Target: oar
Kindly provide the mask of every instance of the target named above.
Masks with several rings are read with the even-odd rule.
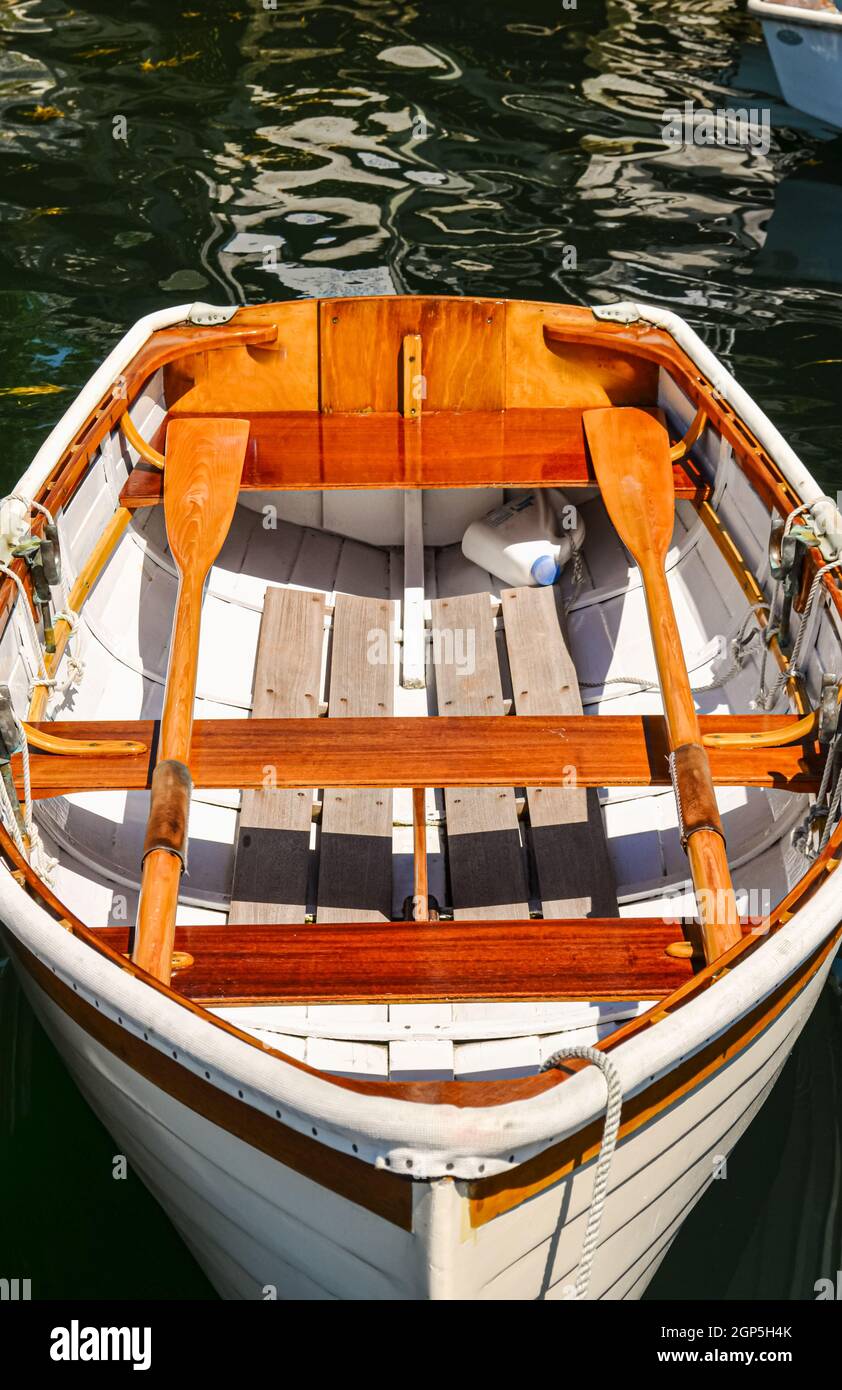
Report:
[[[707,754],[703,746],[664,567],[674,528],[675,493],[668,435],[663,426],[644,410],[633,408],[606,408],[586,411],[582,420],[603,502],[617,532],[641,570],[671,752],[671,766],[682,828],[682,841],[688,856],[699,911],[706,961],[713,961],[742,937]]]
[[[177,602],[171,638],[157,764],[153,775],[150,811],[145,840],[140,899],[132,960],[164,983],[169,983],[180,878],[186,865],[187,821],[192,783],[188,766],[192,733],[203,584],[226,537],[236,505],[249,433],[248,421],[233,419],[181,419],[170,422],[167,436],[164,475],[164,511],[169,547],[179,575]]]

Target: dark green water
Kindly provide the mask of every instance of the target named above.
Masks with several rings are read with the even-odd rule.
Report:
[[[686,317],[768,411],[828,491],[842,487],[837,405],[842,396],[842,137],[783,106],[757,30],[739,0],[595,0],[500,3],[299,0],[266,8],[261,0],[12,4],[0,0],[0,440],[0,483],[11,483],[119,334],[145,311],[194,299],[234,303],[359,288],[522,296],[591,303],[634,297],[667,305]],[[113,1145],[80,1100],[4,968],[0,974],[0,1274],[33,1278],[33,1296],[204,1297],[212,1292],[160,1212],[135,1179],[111,1179]],[[842,1268],[842,1005],[828,990],[766,1107],[684,1229],[650,1291],[666,1298],[812,1297],[814,1281]],[[669,152],[660,137],[666,109],[688,100],[707,107],[759,107],[771,115],[767,153],[706,147]]]

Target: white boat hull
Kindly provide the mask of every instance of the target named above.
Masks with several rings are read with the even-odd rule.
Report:
[[[88,1033],[23,973],[23,983],[30,1002],[86,1098],[152,1194],[156,1197],[222,1297],[242,1299],[457,1300],[526,1300],[566,1298],[577,1269],[592,1190],[594,1161],[490,1220],[474,1225],[467,1184],[445,1179],[412,1183],[411,1230],[406,1230],[268,1156],[155,1085]],[[613,1300],[641,1297],[685,1219],[712,1181],[727,1178],[726,1159],[768,1095],[816,1001],[833,961],[830,955],[805,988],[739,1054],[624,1140],[616,1152],[589,1297]]]
[[[784,98],[789,105],[835,127],[842,128],[842,12],[804,10],[783,4],[751,3],[748,10],[761,19],[764,36]]]

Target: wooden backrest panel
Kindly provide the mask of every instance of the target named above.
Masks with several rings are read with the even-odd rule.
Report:
[[[395,412],[400,409],[399,390],[401,344],[407,334],[421,333],[423,346],[423,370],[426,382],[423,410],[499,410],[505,407],[505,305],[502,301],[408,296],[403,298],[325,300],[320,303],[320,347],[321,409],[326,412],[356,411]]]

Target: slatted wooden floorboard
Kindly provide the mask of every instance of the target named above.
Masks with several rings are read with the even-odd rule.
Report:
[[[244,792],[239,823],[229,925],[300,921],[306,911],[312,813],[312,789],[252,789]],[[318,717],[325,609],[324,595],[303,590],[267,589],[257,652],[253,692],[253,714],[255,718]]]
[[[374,790],[325,789],[320,832],[317,922],[389,920],[392,914],[392,790],[382,788]],[[393,607],[389,601],[337,593],[334,613],[328,718],[371,718],[372,761],[376,756],[377,731],[374,719],[392,716],[394,704]]]
[[[448,857],[454,917],[480,919],[529,918],[528,889],[514,792],[511,787],[481,788],[450,788],[445,791]],[[432,601],[434,662],[439,716],[503,715],[504,706],[493,615],[488,594],[476,594]]]
[[[617,916],[618,910],[612,869],[596,790],[574,785],[578,769],[570,763],[571,786],[555,788],[527,788],[531,843],[544,917]],[[504,630],[512,680],[514,706],[518,716],[557,715],[582,715],[583,711],[575,667],[565,640],[557,587],[507,589],[501,595]]]

